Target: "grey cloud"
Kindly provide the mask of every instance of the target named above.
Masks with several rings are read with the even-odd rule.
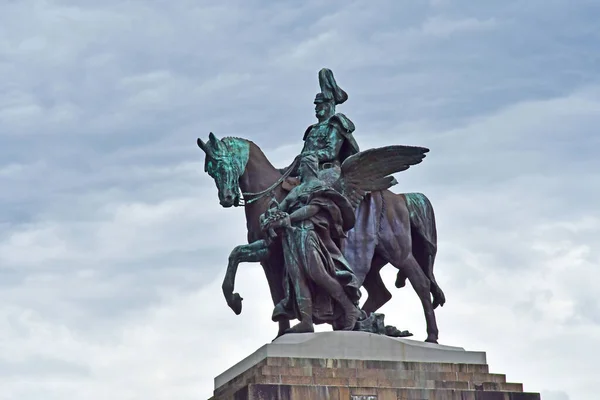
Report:
[[[2,375],[2,380],[6,380],[10,378],[19,377],[34,376],[37,378],[45,378],[55,376],[64,376],[89,377],[89,371],[87,366],[75,364],[58,359],[53,359],[41,357],[31,357],[33,358],[17,362],[12,362],[0,361],[0,372]]]
[[[570,400],[570,397],[565,392],[561,391],[544,391],[542,394],[543,398],[549,400]]]
[[[351,98],[338,108],[357,124],[356,136],[362,148],[393,143],[424,145],[433,149],[423,164],[399,175],[396,191],[420,191],[432,198],[438,219],[440,243],[436,274],[450,301],[437,313],[444,342],[488,351],[491,367],[534,390],[548,389],[580,399],[591,392],[593,358],[573,342],[595,345],[598,323],[594,300],[599,230],[596,202],[600,185],[596,155],[598,118],[597,33],[593,2],[532,2],[527,10],[515,1],[481,5],[473,2],[306,2],[296,5],[235,0],[224,7],[204,7],[196,2],[20,2],[0,5],[0,73],[11,78],[0,83],[0,307],[1,363],[19,367],[7,383],[6,395],[16,398],[197,398],[200,392],[209,397],[213,376],[272,338],[277,328],[269,319],[272,307],[263,273],[258,265],[242,265],[237,288],[245,299],[242,316],[234,315],[222,299],[220,283],[229,249],[245,240],[244,211],[221,209],[212,180],[202,171],[203,154],[195,145],[196,137],[236,135],[254,140],[278,166],[287,164],[300,148],[303,130],[314,121],[312,100],[318,89],[317,70],[329,66]],[[393,298],[384,310],[390,323],[423,335],[422,311],[412,290],[393,289],[393,267],[384,269]],[[35,359],[63,361],[66,375],[53,380],[50,363],[36,370]],[[578,378],[565,376],[564,365],[577,365]]]

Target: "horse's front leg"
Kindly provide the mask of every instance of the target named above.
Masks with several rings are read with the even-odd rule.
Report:
[[[242,305],[242,297],[237,293],[233,293],[236,273],[239,265],[242,262],[259,262],[265,260],[269,255],[268,243],[264,240],[259,240],[249,244],[236,246],[230,254],[226,274],[222,285],[222,289],[227,303],[232,310],[238,315],[241,313]]]

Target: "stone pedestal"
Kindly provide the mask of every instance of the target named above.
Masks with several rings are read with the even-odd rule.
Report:
[[[489,372],[485,353],[466,351],[462,348],[425,343],[409,339],[395,338],[360,332],[338,332],[306,334],[290,334],[260,348],[254,353],[215,378],[214,396],[210,400],[422,400],[540,400],[540,394],[523,392],[523,384],[506,382],[506,375]]]

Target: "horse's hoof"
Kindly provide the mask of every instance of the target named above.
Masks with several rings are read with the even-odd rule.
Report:
[[[446,301],[445,295],[444,294],[442,290],[438,287],[432,291],[433,299],[432,307],[435,309],[439,306],[443,307]]]
[[[406,279],[408,279],[404,276],[397,276],[397,278],[395,282],[395,287],[400,289],[406,285]]]
[[[436,338],[431,338],[429,337],[424,341],[428,343],[438,344],[438,342]]]
[[[290,328],[286,329],[285,334],[302,333],[313,333],[314,331],[314,327],[313,323],[303,322],[301,322]]]
[[[242,310],[242,302],[243,298],[237,293],[234,293],[233,296],[230,306],[236,315],[240,315]]]

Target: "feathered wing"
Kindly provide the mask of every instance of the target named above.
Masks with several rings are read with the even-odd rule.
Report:
[[[429,149],[421,147],[394,145],[362,151],[347,158],[341,165],[341,174],[338,180],[334,183],[334,187],[349,199],[355,209],[356,209],[366,194],[373,191],[385,190],[398,183],[391,174],[406,170],[413,165],[419,164],[424,158]]]

